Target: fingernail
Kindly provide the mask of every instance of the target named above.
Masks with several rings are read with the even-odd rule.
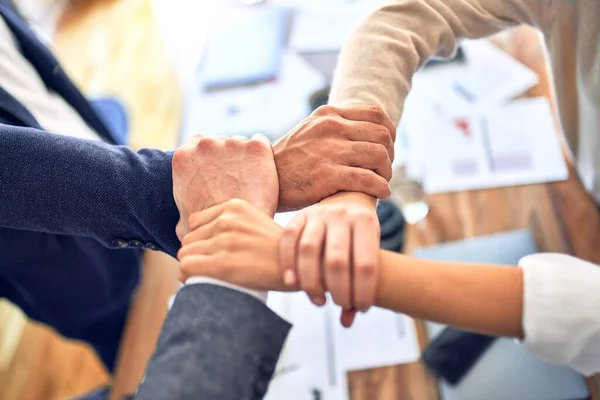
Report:
[[[284,273],[283,280],[285,285],[290,286],[294,286],[296,283],[296,276],[293,270],[286,270]]]
[[[323,296],[315,296],[311,298],[311,299],[314,304],[318,306],[322,306],[325,305],[326,301],[325,297]]]

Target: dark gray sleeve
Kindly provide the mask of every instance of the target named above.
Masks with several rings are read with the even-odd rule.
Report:
[[[197,284],[181,288],[165,321],[156,350],[148,366],[145,377],[134,400],[213,400],[245,400],[262,399],[266,392],[286,337],[291,326],[254,297],[231,289],[209,284]]]

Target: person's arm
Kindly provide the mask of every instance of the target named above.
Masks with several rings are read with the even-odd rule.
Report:
[[[459,38],[482,38],[510,27],[522,24],[535,25],[548,2],[536,0],[403,0],[392,2],[369,15],[350,36],[339,57],[329,101],[333,106],[344,107],[360,104],[381,107],[394,123],[399,122],[405,98],[409,91],[413,74],[432,56],[449,57],[454,54]]]
[[[179,291],[164,323],[155,353],[149,363],[145,377],[134,400],[163,400],[212,399],[233,400],[262,398],[266,392],[290,326],[255,297],[235,290],[210,284],[191,284]]]
[[[522,339],[525,346],[541,358],[555,363],[568,365],[587,375],[600,372],[600,319],[598,315],[600,300],[600,266],[570,256],[554,254],[537,254],[523,258],[519,263],[520,268],[503,266],[422,260],[390,252],[380,251],[381,267],[377,276],[376,305],[423,319],[444,323],[467,330]],[[277,224],[251,206],[238,202],[223,204],[190,217],[191,233],[185,237],[179,254],[181,274],[185,276],[201,273],[241,286],[263,290],[296,291],[300,286],[286,286],[278,270],[278,244],[283,231]],[[227,226],[221,223],[221,219],[229,220]]]
[[[492,334],[522,337],[521,323],[523,290],[521,269],[511,267],[422,260],[385,251],[378,251],[381,266],[376,277],[375,305],[424,319],[440,322],[470,330]],[[278,272],[278,244],[284,230],[266,215],[247,203],[240,201],[229,201],[193,215],[190,219],[190,232],[183,240],[183,246],[179,253],[181,275],[185,278],[194,275],[204,275],[229,282],[239,286],[262,290],[296,291],[300,286],[287,286]],[[248,259],[254,262],[250,267]]]
[[[523,280],[522,270],[514,267],[433,261],[404,256],[396,253],[381,251],[381,270],[378,282],[376,306],[404,313],[417,318],[447,324],[462,329],[495,335],[522,338]]]
[[[56,135],[41,130],[0,124],[0,223],[0,227],[90,237],[96,239],[106,246],[117,248],[140,245],[174,255],[181,245],[174,231],[179,215],[172,193],[172,153],[149,149],[144,149],[136,152],[126,147]]]
[[[394,133],[402,111],[404,100],[409,90],[413,74],[432,56],[449,57],[454,53],[458,39],[484,37],[508,27],[523,23],[534,24],[534,15],[538,16],[542,9],[536,0],[402,0],[385,6],[368,16],[352,34],[340,55],[328,103],[342,112],[347,107],[360,105],[370,107],[377,113],[383,111],[391,122],[385,125]],[[348,308],[348,299],[353,299],[352,307],[366,309],[374,302],[374,278],[379,267],[373,260],[378,243],[373,242],[370,247],[348,248],[345,253],[352,254],[355,259],[367,260],[365,269],[346,261],[342,268],[327,262],[328,254],[335,252],[325,240],[325,235],[315,231],[305,232],[305,226],[295,220],[289,227],[281,251],[291,256],[281,258],[282,276],[289,276],[288,283],[299,281],[303,289],[314,299],[323,298],[322,288],[312,283],[310,277],[317,275],[313,268],[302,268],[293,261],[297,251],[290,252],[289,248],[296,248],[295,243],[307,242],[318,243],[325,268],[325,282],[333,287],[332,296],[336,303]],[[342,208],[353,210],[354,215],[363,215],[365,210],[375,211],[375,199],[362,193],[338,193],[320,202],[326,213],[329,208]],[[348,271],[342,275],[354,275],[350,287],[347,282],[337,283],[327,278],[336,274],[327,271],[343,268]],[[356,223],[350,215],[343,220],[339,220],[334,230],[356,232]],[[352,323],[353,313],[346,313],[342,316],[345,326]],[[312,258],[307,254],[299,246],[297,259]],[[301,221],[314,225],[309,216]],[[364,239],[364,234],[354,233],[359,235]]]

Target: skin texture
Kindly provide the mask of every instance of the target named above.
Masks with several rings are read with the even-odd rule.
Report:
[[[251,139],[241,137],[204,137],[199,135],[192,138],[176,151],[173,157],[173,190],[174,198],[180,212],[180,220],[176,228],[180,241],[188,230],[187,224],[191,211],[199,211],[233,198],[243,199],[269,215],[273,215],[278,205],[279,182],[270,142],[264,135],[257,134]],[[256,190],[259,186],[263,190]]]
[[[173,175],[174,195],[180,214],[177,233],[180,240],[187,231],[187,222],[191,214],[234,197],[241,198],[253,203],[256,196],[263,198],[263,193],[248,192],[241,196],[222,197],[222,193],[248,184],[253,186],[255,192],[277,190],[271,197],[265,192],[265,198],[271,199],[279,194],[276,210],[295,210],[312,205],[328,197],[344,191],[359,191],[380,199],[388,198],[391,193],[388,182],[391,177],[391,160],[393,156],[393,134],[386,125],[384,115],[378,108],[357,106],[339,110],[330,106],[322,106],[272,146],[272,157],[275,163],[278,186],[258,180],[262,177],[261,161],[250,157],[254,152],[265,153],[267,148],[264,138],[247,143],[244,151],[232,152],[235,143],[241,143],[244,138],[240,137],[228,142],[225,137],[215,138],[195,136],[175,152],[173,158]]]
[[[315,305],[322,305],[325,300],[325,286],[330,289],[334,302],[344,308],[340,319],[344,326],[351,326],[357,310],[366,311],[375,302],[375,282],[379,267],[379,227],[375,210],[376,198],[369,192],[359,190],[347,189],[322,200],[318,206],[305,210],[285,227],[280,245],[279,260],[282,277],[289,286],[297,285],[306,292]],[[378,130],[369,132],[372,137],[391,137],[388,151],[391,172],[391,162],[394,158],[393,149],[396,127],[383,111],[377,107],[365,106],[357,110],[352,107],[338,107],[326,106],[325,110],[319,109],[312,114],[321,119],[325,115],[329,118],[369,121],[379,126]],[[391,178],[385,171],[384,177]],[[364,149],[355,149],[358,153]]]
[[[375,305],[419,318],[445,323],[460,328],[490,334],[522,338],[523,279],[521,269],[492,265],[474,265],[462,263],[432,261],[416,259],[391,252],[378,251],[380,269],[376,272]],[[279,245],[284,231],[265,213],[242,200],[234,199],[190,216],[190,232],[183,238],[183,246],[178,254],[182,279],[195,275],[204,275],[256,290],[296,291],[302,289],[298,284],[288,285],[283,281],[278,263]]]
[[[391,162],[394,156],[393,142],[395,137],[394,130],[390,130],[389,122],[381,110],[377,108],[360,106],[341,109],[330,106],[323,106],[316,110],[273,146],[280,184],[280,200],[279,211],[297,210],[314,204],[339,192],[346,191],[359,191],[378,198],[386,198],[391,194],[388,183],[391,178]]]

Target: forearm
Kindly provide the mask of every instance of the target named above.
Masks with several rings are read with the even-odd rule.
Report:
[[[503,266],[467,264],[424,260],[383,251],[381,251],[381,265],[376,305],[388,309],[408,314],[413,317],[442,323],[463,329],[501,336],[523,338],[522,316],[523,312],[523,277],[521,269]]]
[[[146,149],[136,153],[129,148],[98,142],[76,139],[29,128],[17,128],[0,124],[0,155],[3,165],[0,172],[0,227],[90,237],[97,239],[106,246],[116,246],[116,238],[123,242],[138,241],[145,245],[152,243],[161,250],[174,255],[180,245],[175,234],[175,225],[179,216],[172,192],[171,154],[156,150]]]
[[[540,7],[537,0],[401,0],[381,8],[366,18],[354,32],[341,52],[330,96],[329,103],[335,106],[364,105],[374,105],[382,108],[395,124],[399,121],[405,98],[409,90],[413,74],[432,56],[448,57],[452,55],[460,38],[478,38],[488,36],[505,28],[523,23],[534,24],[532,17]]]

